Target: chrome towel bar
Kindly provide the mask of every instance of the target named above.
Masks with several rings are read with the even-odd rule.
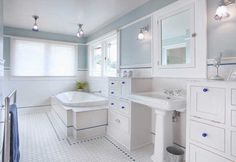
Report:
[[[16,99],[17,91],[15,90],[11,92],[5,99],[5,112],[4,129],[4,155],[3,162],[9,162],[10,160],[10,138],[11,120],[10,114],[9,114],[11,102],[12,96],[13,98],[13,104],[16,104],[16,101],[17,97]]]

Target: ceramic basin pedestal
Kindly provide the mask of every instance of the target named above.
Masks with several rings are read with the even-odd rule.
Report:
[[[166,148],[173,145],[173,129],[172,116],[172,112],[170,111],[167,112],[163,111],[155,110],[155,118],[156,116],[155,125],[156,123],[155,131],[156,133],[155,138],[154,149],[154,153],[151,158],[154,162],[164,162],[167,156]]]
[[[148,92],[144,93],[140,93],[131,95],[128,99],[134,102],[145,105],[155,110],[155,116],[156,118],[155,123],[156,125],[155,130],[156,136],[155,134],[154,153],[151,158],[154,162],[166,162],[167,157],[167,153],[166,148],[173,145],[173,124],[172,119],[173,111],[184,111],[184,110],[186,106],[186,101],[184,97],[173,97],[167,96],[158,92]]]

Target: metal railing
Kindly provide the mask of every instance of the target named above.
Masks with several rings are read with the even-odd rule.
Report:
[[[10,160],[10,137],[11,121],[10,110],[11,100],[13,96],[13,104],[16,104],[16,97],[17,91],[15,90],[9,94],[5,99],[5,112],[4,129],[4,155],[3,162],[9,162]]]

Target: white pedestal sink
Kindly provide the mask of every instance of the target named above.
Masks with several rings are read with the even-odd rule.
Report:
[[[129,96],[129,100],[133,102],[145,105],[153,109],[155,109],[156,121],[156,126],[155,130],[156,134],[155,139],[154,153],[152,157],[151,157],[154,162],[165,162],[167,155],[166,147],[173,145],[173,128],[172,117],[173,111],[184,111],[186,106],[186,101],[185,97],[180,97],[168,96],[162,93],[158,92],[144,92],[146,93],[141,93],[133,94]]]

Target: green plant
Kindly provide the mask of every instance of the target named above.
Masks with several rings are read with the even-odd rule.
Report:
[[[88,87],[88,83],[87,82],[83,82],[77,81],[76,83],[76,87],[78,90],[85,89]]]

